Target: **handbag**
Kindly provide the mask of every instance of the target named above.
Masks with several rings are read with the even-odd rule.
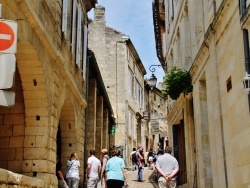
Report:
[[[66,182],[64,182],[64,188],[69,188]]]
[[[67,170],[65,174],[65,179],[66,177],[66,176],[70,169],[74,163],[75,161],[69,166],[71,167],[67,168]]]

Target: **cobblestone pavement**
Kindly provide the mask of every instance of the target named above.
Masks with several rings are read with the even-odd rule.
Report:
[[[127,175],[129,188],[158,188],[158,186],[155,180],[155,177],[154,170],[151,170],[146,167],[145,167],[143,171],[143,182],[138,182],[137,179],[137,175],[138,171],[127,171]]]

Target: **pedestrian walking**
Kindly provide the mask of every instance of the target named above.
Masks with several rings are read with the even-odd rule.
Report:
[[[137,160],[138,162],[136,155],[136,148],[133,148],[133,150],[130,154],[130,159],[132,163],[132,171],[136,170],[137,164]]]
[[[108,151],[105,147],[103,150],[102,148],[101,155],[102,159],[101,160],[101,187],[107,188],[106,179],[106,170],[105,172],[107,161],[109,160]]]
[[[107,187],[110,188],[121,188],[124,186],[128,186],[127,181],[127,177],[125,169],[125,164],[123,159],[117,156],[120,156],[120,150],[118,149],[113,149],[112,152],[112,158],[108,160],[106,167],[107,175]]]
[[[61,162],[60,162],[58,157],[57,156],[56,167],[56,174],[58,181],[58,188],[68,188],[67,184],[64,178],[63,174],[61,170],[61,166],[62,166]]]
[[[179,167],[178,162],[175,157],[174,157],[171,155],[172,149],[171,147],[167,146],[165,148],[165,153],[157,158],[156,164],[156,168],[160,176],[158,180],[158,184],[159,188],[175,188],[176,186],[176,175],[179,170]]]
[[[66,181],[69,188],[78,188],[80,178],[79,173],[80,162],[77,158],[77,154],[74,152],[70,155],[70,159],[67,162],[66,180]]]
[[[95,150],[90,150],[90,157],[88,159],[87,164],[86,177],[88,181],[87,182],[87,187],[90,188],[96,188],[97,186],[97,184],[100,178],[101,170],[101,164],[100,160],[95,157]]]
[[[137,152],[136,153],[137,159],[138,159],[137,163],[138,169],[138,176],[137,180],[140,182],[142,182],[143,176],[142,177],[143,165],[144,161],[143,154],[143,148],[141,147],[139,147]]]
[[[154,168],[154,163],[153,158],[154,160],[153,150],[151,147],[150,149],[147,156],[148,166],[149,169],[153,170]]]

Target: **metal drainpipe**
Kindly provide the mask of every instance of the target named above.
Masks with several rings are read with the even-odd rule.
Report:
[[[249,46],[249,38],[248,31],[247,29],[243,29],[243,35],[244,49],[245,63],[245,67],[247,74],[250,74],[250,61]],[[248,93],[248,98],[249,110],[250,112],[250,93]]]
[[[249,39],[248,31],[247,29],[243,29],[243,34],[244,48],[245,64],[246,71],[249,75],[250,71],[250,59],[249,55],[250,57],[249,52],[249,41],[248,43]]]
[[[91,60],[88,60],[92,57],[92,53],[93,52],[89,53],[87,57],[86,72],[86,100],[87,106],[85,110],[85,127],[84,144],[84,167],[87,162],[87,140],[88,124],[88,101],[89,95],[88,97],[89,93],[88,91],[89,85],[89,61]],[[85,170],[87,169],[84,169],[84,184],[86,181]]]
[[[216,0],[213,0],[213,5],[214,11],[214,15],[216,15]]]
[[[246,9],[246,0],[241,0],[241,14],[243,15]]]

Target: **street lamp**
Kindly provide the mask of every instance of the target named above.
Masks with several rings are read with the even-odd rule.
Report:
[[[149,69],[152,73],[152,74],[149,80],[149,86],[150,84],[151,88],[156,87],[157,79],[153,73],[154,71],[155,73],[155,68],[152,67],[157,66],[158,68],[163,66],[159,65],[151,65],[149,68]]]
[[[248,93],[250,90],[250,73],[249,75],[246,71],[246,74],[242,81],[243,81],[244,88]]]

